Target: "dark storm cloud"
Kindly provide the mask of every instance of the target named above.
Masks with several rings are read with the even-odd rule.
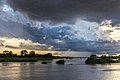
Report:
[[[100,21],[106,19],[113,19],[114,21],[118,21],[119,18],[120,20],[120,15],[119,17],[120,11],[120,1],[118,0],[8,0],[8,1],[12,7],[16,10],[20,10],[28,14],[32,19],[41,20],[52,20],[54,22],[62,22],[66,21],[67,22],[71,22],[75,20],[77,19],[75,18],[82,17],[82,18],[84,17],[85,19],[95,21],[93,20]]]

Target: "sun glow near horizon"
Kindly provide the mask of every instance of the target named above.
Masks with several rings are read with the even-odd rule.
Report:
[[[81,51],[59,51],[45,50],[34,50],[30,49],[32,50],[28,49],[14,49],[2,47],[0,47],[0,53],[3,53],[3,51],[8,50],[8,51],[12,51],[14,55],[15,54],[20,55],[20,52],[23,50],[27,50],[29,54],[30,51],[35,51],[36,54],[45,54],[50,53],[54,55],[55,56],[64,56],[77,57],[89,57],[92,53],[91,52]]]

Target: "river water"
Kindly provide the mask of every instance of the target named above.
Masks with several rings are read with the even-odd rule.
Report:
[[[85,59],[78,59],[80,58],[76,59],[66,60],[66,61],[65,65],[61,65],[55,64],[55,61],[57,60],[53,60],[52,63],[46,64],[41,64],[41,62],[31,63],[23,63],[25,62],[21,63],[17,62],[18,63],[0,63],[0,80],[120,80],[120,64],[116,63],[118,64],[113,64],[97,65],[86,65],[84,62]]]

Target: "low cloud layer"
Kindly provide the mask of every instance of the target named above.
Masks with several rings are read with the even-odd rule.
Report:
[[[49,50],[50,49],[51,50],[53,47],[52,46],[49,46],[47,44],[41,44],[37,42],[34,42],[30,40],[21,39],[21,38],[7,38],[7,37],[0,37],[0,45],[1,47],[11,48],[11,49],[31,49],[31,50]],[[50,49],[51,48],[51,49]]]

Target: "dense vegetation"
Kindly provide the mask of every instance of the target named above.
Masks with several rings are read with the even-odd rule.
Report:
[[[120,62],[120,58],[118,57],[108,57],[104,56],[98,57],[96,55],[92,54],[85,62],[87,64],[100,64],[113,63],[119,63]]]
[[[13,52],[11,51],[4,50],[6,51],[2,51],[4,52],[0,54],[0,62],[35,62],[39,60],[52,60],[54,57],[51,53],[45,54],[44,55],[36,54],[35,51],[30,51],[29,54],[27,50],[23,50],[21,51],[21,55],[13,54]]]

